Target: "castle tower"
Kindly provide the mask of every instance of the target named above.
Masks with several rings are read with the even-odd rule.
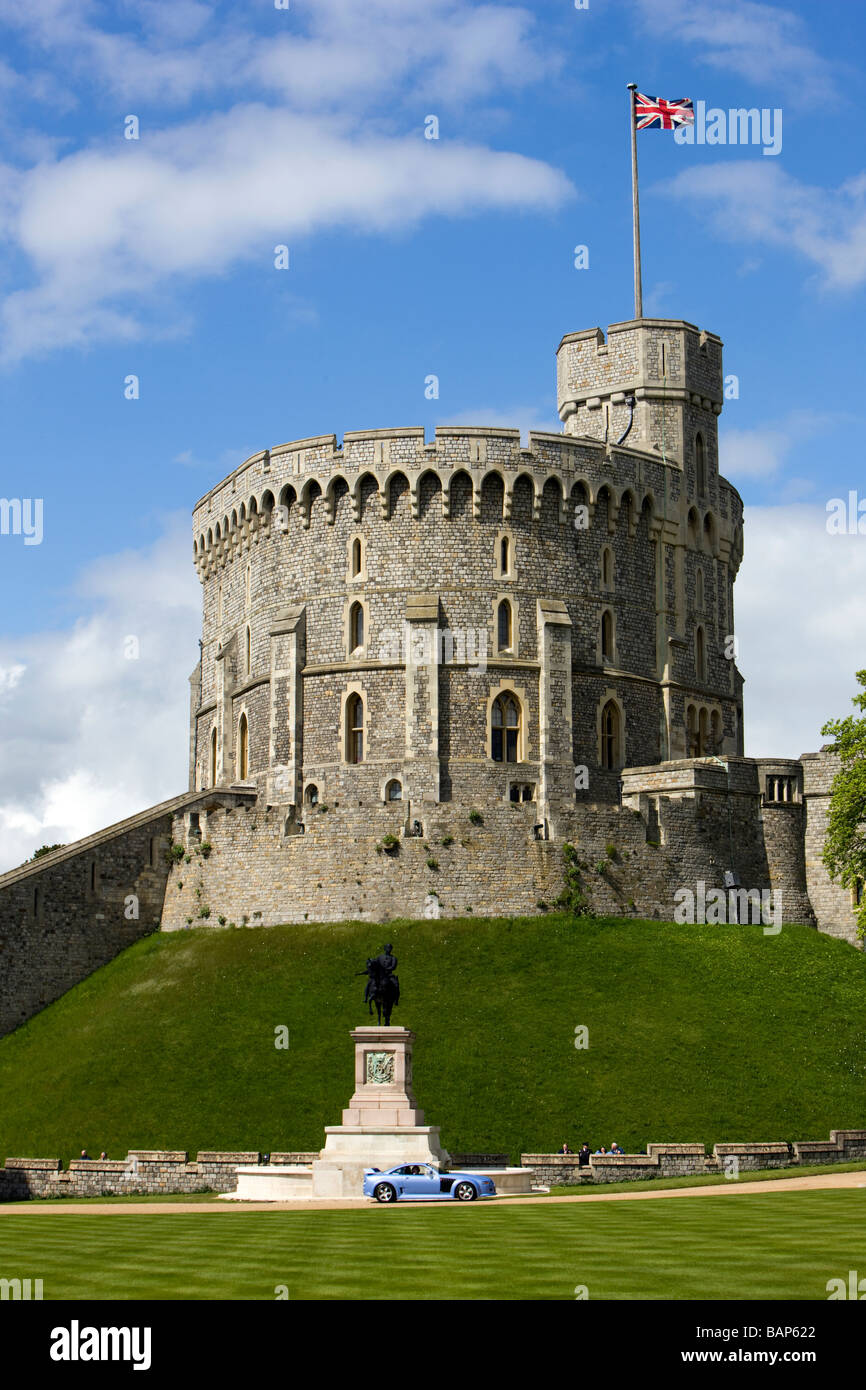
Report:
[[[565,434],[594,439],[613,445],[621,440],[630,447],[660,453],[675,466],[684,467],[692,451],[695,436],[701,432],[711,464],[717,461],[717,419],[723,405],[722,344],[718,337],[680,320],[642,319],[610,325],[606,342],[600,327],[564,336],[557,351],[557,403]]]
[[[717,421],[724,395],[720,338],[679,320],[640,320],[566,335],[556,352],[561,433],[532,433],[525,448],[516,429],[440,425],[430,442],[421,427],[356,431],[295,441],[256,453],[203,497],[195,510],[194,558],[203,586],[202,664],[193,684],[191,787],[255,787],[264,805],[284,808],[288,834],[321,805],[389,808],[410,826],[431,806],[519,804],[527,823],[548,833],[576,803],[617,804],[621,770],[678,759],[742,753],[741,682],[728,646],[733,632],[733,584],[742,551],[742,502],[718,470]]]

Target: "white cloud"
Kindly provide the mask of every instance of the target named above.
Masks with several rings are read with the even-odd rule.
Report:
[[[164,532],[148,549],[104,557],[86,569],[76,589],[90,611],[68,631],[46,631],[0,642],[0,766],[4,770],[0,795],[0,871],[25,861],[41,843],[69,843],[187,788],[189,675],[197,660],[200,625],[200,588],[193,569],[187,516],[167,517]],[[125,639],[135,636],[140,644],[138,660],[125,657]]]
[[[153,0],[110,16],[83,0],[0,0],[0,21],[20,30],[41,53],[61,63],[68,80],[120,95],[125,101],[181,103],[226,92],[276,94],[303,110],[393,106],[401,97],[400,84],[410,83],[413,100],[434,92],[441,102],[476,100],[507,86],[523,86],[561,68],[563,56],[556,48],[545,47],[534,37],[535,16],[519,6],[479,5],[463,0],[439,0],[434,7],[407,0],[293,0],[290,12],[263,7],[259,15],[220,14],[202,5]]]
[[[744,705],[746,752],[749,756],[795,756],[818,749],[824,741],[819,730],[828,719],[852,713],[851,698],[858,691],[854,673],[866,665],[866,612],[862,601],[866,586],[866,536],[832,536],[826,530],[827,513],[823,505],[795,505],[745,508],[745,556],[735,587],[736,627],[739,644],[739,666],[745,678]]]
[[[0,68],[0,100],[5,89],[12,123],[7,166],[0,165],[0,231],[25,273],[0,305],[0,360],[8,362],[59,348],[178,334],[188,328],[179,299],[180,281],[223,274],[247,257],[269,265],[276,245],[335,228],[389,235],[433,216],[553,209],[574,193],[567,176],[542,161],[458,140],[447,112],[541,80],[558,69],[563,55],[536,39],[536,18],[525,8],[447,0],[429,8],[408,0],[295,0],[289,12],[265,8],[251,16],[186,0],[154,0],[112,8],[89,0],[0,0],[0,23],[17,32],[20,69]],[[110,135],[70,153],[68,118],[58,133],[21,131],[17,95],[22,92],[58,115],[94,99],[110,108]],[[157,128],[149,110],[181,107],[194,99],[201,116]],[[141,116],[141,140],[125,141],[118,112]],[[422,131],[426,114],[439,114],[445,139],[429,142]],[[310,321],[315,305],[288,304],[295,321]]]
[[[866,175],[858,175],[832,190],[804,184],[777,166],[767,166],[767,161],[741,161],[689,168],[659,188],[704,215],[711,230],[734,242],[762,243],[802,257],[816,269],[821,285],[831,291],[851,290],[866,284]]]
[[[737,74],[758,86],[783,85],[791,101],[806,106],[817,100],[831,98],[837,91],[836,69],[815,51],[814,41],[800,15],[779,5],[756,3],[752,0],[683,0],[634,0],[645,29],[654,36],[686,44],[697,49],[697,57],[712,67]]]
[[[215,276],[244,257],[272,266],[275,246],[334,226],[390,234],[432,215],[454,216],[488,210],[554,209],[574,192],[565,175],[538,160],[452,141],[440,147],[417,134],[396,138],[358,130],[338,118],[298,116],[254,104],[149,136],[147,144],[95,148],[52,161],[12,178],[15,212],[7,231],[34,268],[37,284],[7,296],[0,317],[3,359],[106,338],[134,339],[150,328],[143,315],[159,314],[160,294],[179,277]],[[162,311],[170,321],[175,310],[166,294]]]
[[[761,427],[739,429],[722,426],[719,440],[720,472],[737,485],[744,480],[775,480],[788,463],[789,456],[796,447],[813,438],[822,431],[839,425],[844,417],[808,410],[795,410],[780,420]]]

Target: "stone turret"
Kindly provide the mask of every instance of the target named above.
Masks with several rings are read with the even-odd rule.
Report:
[[[629,447],[665,455],[669,463],[683,467],[690,455],[695,434],[702,431],[708,458],[715,470],[717,421],[723,405],[722,347],[721,339],[682,320],[642,319],[610,325],[607,342],[600,327],[569,334],[562,339],[557,352],[557,405],[566,434],[617,443],[625,433]]]

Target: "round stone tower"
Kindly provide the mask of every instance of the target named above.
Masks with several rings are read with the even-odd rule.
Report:
[[[192,681],[190,787],[253,786],[270,806],[457,801],[472,807],[511,801],[536,803],[539,824],[581,801],[617,803],[622,768],[691,756],[742,752],[741,683],[734,661],[733,584],[742,552],[742,501],[718,472],[716,420],[722,404],[721,342],[682,321],[642,320],[570,336],[558,350],[558,403],[564,434],[532,433],[524,449],[517,430],[441,426],[428,444],[421,428],[363,431],[300,440],[255,454],[201,499],[194,511],[194,557],[203,586],[202,664]]]

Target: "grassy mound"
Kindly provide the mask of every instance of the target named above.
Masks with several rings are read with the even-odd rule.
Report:
[[[387,935],[395,944],[404,999],[393,1020],[415,1030],[415,1093],[451,1152],[549,1152],[567,1140],[641,1151],[648,1142],[825,1138],[831,1127],[861,1127],[866,1121],[866,960],[859,951],[804,927],[786,927],[774,937],[753,926],[695,926],[551,916],[531,919],[320,925],[155,935],[136,944],[0,1043],[0,1155],[74,1157],[82,1147],[122,1158],[129,1148],[309,1150],[321,1148],[324,1125],[337,1123],[354,1087],[350,1028],[364,1022],[362,965]],[[578,1026],[588,1027],[588,1049],[574,1047]],[[277,1029],[289,1028],[289,1050],[276,1048]]]

